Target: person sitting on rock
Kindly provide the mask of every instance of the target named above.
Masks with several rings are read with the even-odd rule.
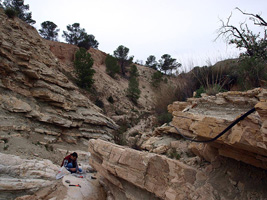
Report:
[[[72,173],[81,173],[82,171],[82,169],[78,167],[77,161],[78,155],[76,152],[73,153],[65,157],[61,165],[61,167],[63,166],[69,171]]]

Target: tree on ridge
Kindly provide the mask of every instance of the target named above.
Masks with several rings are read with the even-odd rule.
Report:
[[[58,35],[59,29],[57,29],[57,25],[50,21],[46,21],[41,24],[41,27],[43,28],[39,29],[39,31],[40,35],[45,39],[53,41],[58,41]]]
[[[67,25],[67,31],[63,31],[63,35],[62,35],[69,44],[73,44],[79,46],[77,47],[82,47],[88,50],[90,47],[97,49],[99,44],[97,40],[95,39],[94,35],[91,35],[87,34],[84,28],[80,28],[80,24],[79,23],[75,23],[71,25]]]
[[[28,11],[29,9],[29,5],[24,5],[24,0],[5,0],[3,4],[4,9],[12,9],[16,12],[16,16],[27,23],[32,25],[36,23],[36,21],[32,19],[32,13]]]

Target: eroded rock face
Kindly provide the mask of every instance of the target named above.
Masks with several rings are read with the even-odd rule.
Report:
[[[68,69],[69,66],[66,66],[57,59],[51,51],[45,40],[42,39],[34,28],[16,18],[11,20],[0,9],[0,105],[0,131],[4,133],[18,131],[11,127],[26,126],[25,133],[30,134],[39,134],[41,139],[45,134],[56,136],[55,142],[61,140],[71,143],[75,143],[78,138],[100,138],[111,141],[113,140],[112,131],[118,127],[110,118],[106,117],[100,113],[100,109],[90,102],[68,78],[61,72],[63,68]]]
[[[205,140],[213,138],[226,128],[234,120],[255,106],[257,112],[253,113],[233,127],[231,130],[214,142],[203,145],[193,144],[190,146],[195,153],[204,157],[210,157],[209,161],[219,155],[235,159],[252,165],[260,168],[267,169],[267,137],[266,133],[267,115],[267,90],[259,88],[245,92],[229,92],[217,94],[216,96],[207,96],[197,99],[193,98],[188,100],[186,109],[184,106],[185,102],[175,102],[168,107],[173,116],[172,125],[176,127],[185,135],[191,137],[198,136],[199,140]],[[158,129],[159,132],[170,132],[178,134],[176,130],[172,127],[166,127]],[[206,153],[210,153],[210,151],[205,151],[207,145],[211,145],[215,149],[213,156],[207,156]]]
[[[237,199],[235,200],[263,199],[267,198],[266,184],[267,179],[267,175],[266,171],[231,159],[221,157],[215,162],[200,162],[200,165],[189,165],[173,159],[168,158],[163,155],[139,151],[113,144],[105,141],[93,139],[89,141],[89,151],[91,152],[90,163],[99,173],[103,184],[109,195],[110,199],[122,200],[127,199],[131,200],[150,199],[182,200],[201,199],[223,199],[228,200]],[[212,157],[214,149],[205,149],[211,154],[206,154]],[[171,142],[173,146],[178,145]],[[196,162],[199,158],[195,157]]]
[[[170,159],[164,156],[159,155],[146,152],[141,152],[97,139],[99,140],[89,140],[89,150],[91,154],[90,164],[105,178],[105,182],[115,197],[115,199],[174,199],[204,199],[207,193],[213,197],[213,190],[212,186],[205,182],[207,178],[204,173],[196,169],[186,165],[178,161]]]

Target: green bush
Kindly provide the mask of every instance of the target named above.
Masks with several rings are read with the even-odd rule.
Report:
[[[151,83],[153,87],[159,87],[160,83],[163,79],[163,74],[161,72],[157,71],[158,72],[153,73],[152,78],[152,82]]]
[[[11,8],[6,8],[5,11],[5,13],[8,17],[13,19],[17,14],[15,10]]]
[[[197,98],[201,98],[201,94],[203,93],[207,93],[206,92],[203,86],[202,86],[197,90],[196,91],[196,95],[193,97]]]
[[[74,63],[76,73],[78,78],[77,80],[77,84],[82,88],[86,89],[90,89],[93,83],[94,83],[93,76],[95,72],[94,68],[93,70],[92,67],[94,62],[89,53],[87,53],[86,49],[82,48],[81,48],[76,52],[75,56],[75,60]]]
[[[173,148],[169,150],[167,154],[167,157],[178,160],[182,157],[181,156],[176,150],[176,149]]]
[[[263,60],[258,58],[252,57],[244,57],[240,59],[240,60],[237,71],[238,78],[238,82],[242,89],[245,90],[251,89],[257,87],[261,87],[261,82],[267,81],[267,66],[266,61]]]
[[[227,92],[227,90],[223,89],[220,85],[216,84],[213,85],[213,86],[206,89],[206,94],[209,95],[215,95],[221,92]]]
[[[157,116],[158,123],[161,124],[168,123],[172,121],[172,114],[167,112],[168,113],[163,113]]]
[[[106,71],[110,76],[114,78],[116,74],[120,73],[120,66],[118,64],[117,59],[110,55],[107,55],[106,59],[105,60],[106,67]]]
[[[136,65],[131,65],[130,72],[130,77],[138,77],[139,75],[139,73]]]

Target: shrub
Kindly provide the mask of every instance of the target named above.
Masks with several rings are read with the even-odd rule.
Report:
[[[267,64],[263,62],[265,61],[264,60],[255,58],[256,57],[245,57],[241,58],[237,69],[237,73],[238,77],[237,80],[242,89],[247,90],[256,87],[261,87],[261,82],[267,81]]]
[[[221,92],[225,92],[228,90],[223,89],[220,85],[216,84],[206,90],[206,94],[209,95],[216,95],[216,94]]]
[[[17,15],[15,10],[11,8],[6,8],[5,11],[5,13],[8,17],[13,19],[16,15]]]
[[[138,77],[139,75],[139,73],[136,65],[132,65],[130,69],[130,77]]]
[[[163,113],[157,116],[158,123],[161,124],[168,123],[172,121],[172,114],[167,112],[166,112],[164,113]]]
[[[231,60],[227,60],[225,61],[219,62],[213,66],[211,66],[195,67],[192,71],[194,77],[198,82],[200,86],[197,97],[201,97],[201,96],[199,92],[205,93],[202,91],[205,90],[208,95],[214,95],[218,93],[218,92],[227,91],[224,89],[229,89],[231,84],[233,84],[235,80],[235,77],[233,76],[232,69],[236,66],[236,62],[232,62]],[[200,87],[202,86],[203,88]]]
[[[108,97],[107,101],[108,99],[108,103],[109,101],[112,105],[114,102],[114,100],[112,96]]]
[[[119,122],[118,121],[118,125],[121,127],[117,130],[118,131],[114,133],[114,139],[115,143],[121,145],[125,145],[127,144],[126,139],[124,135],[124,134],[130,126],[129,125],[127,121],[128,120],[124,120]]]
[[[117,62],[117,59],[110,55],[107,55],[107,56],[105,60],[106,67],[106,71],[110,76],[114,78],[116,74],[120,73],[120,67]]]
[[[203,86],[202,86],[197,90],[196,91],[196,95],[193,97],[197,98],[201,98],[201,94],[203,93],[207,93],[206,92]]]
[[[153,73],[152,78],[152,82],[151,83],[153,87],[159,87],[160,83],[163,79],[163,74],[161,72],[157,71],[158,72]]]
[[[181,156],[176,150],[176,149],[173,148],[171,149],[167,152],[167,157],[178,160],[182,157]]]

